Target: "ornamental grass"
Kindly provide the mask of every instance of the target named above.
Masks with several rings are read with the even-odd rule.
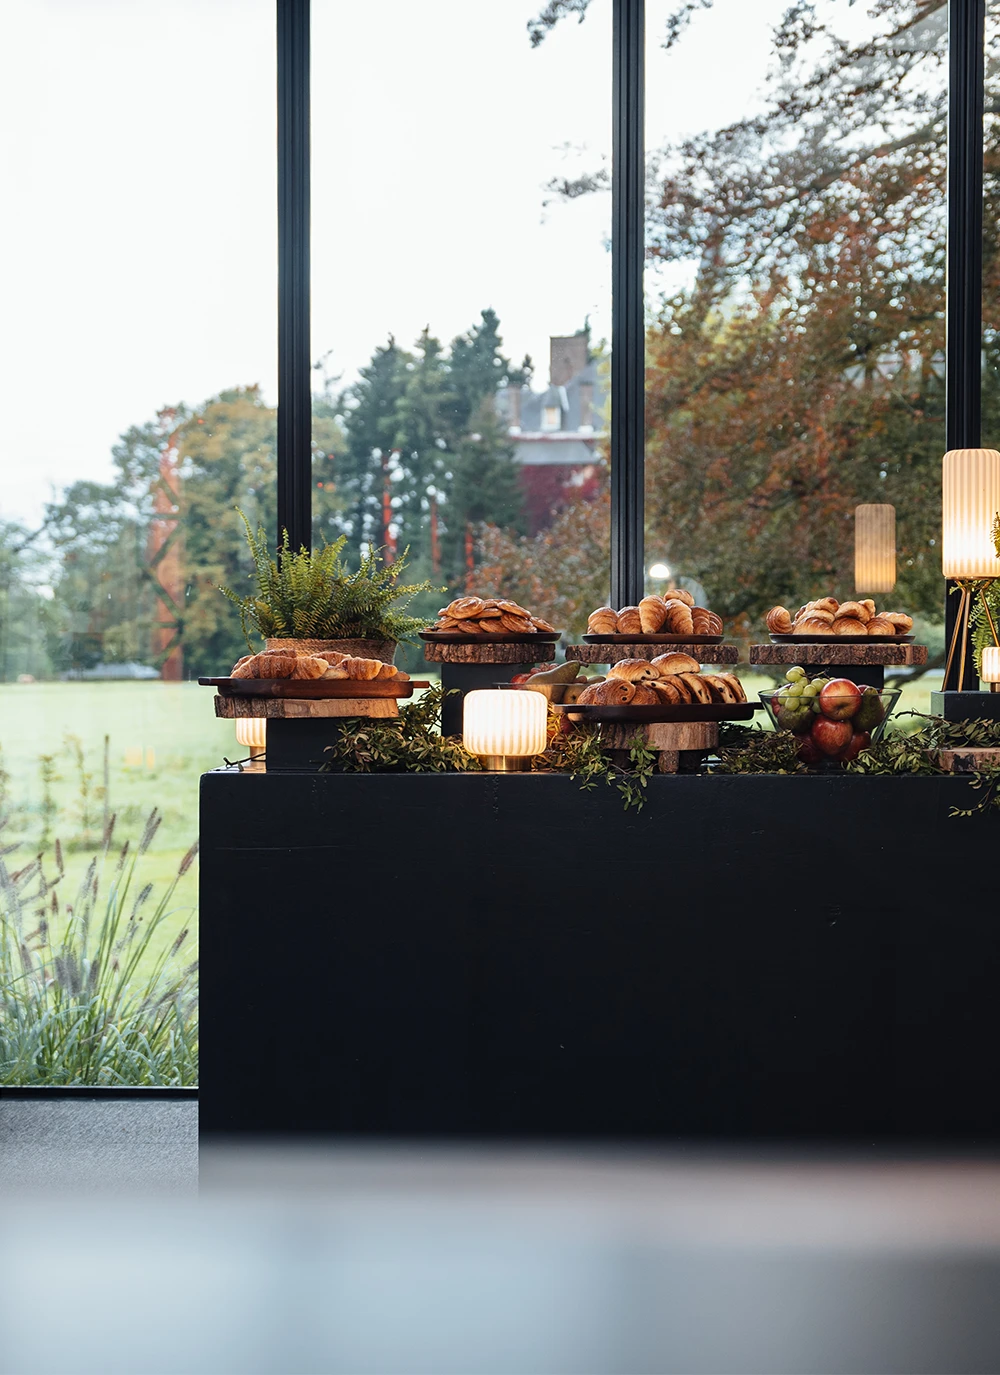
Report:
[[[157,939],[172,907],[177,885],[194,860],[198,847],[191,846],[170,882],[157,895],[151,883],[140,886],[140,864],[162,820],[154,808],[136,847],[126,843],[112,851],[113,816],[72,903],[62,908],[58,889],[64,877],[61,844],[54,846],[54,873],[47,873],[41,856],[17,871],[7,866],[13,848],[0,849],[0,1086],[184,1086],[198,1083],[197,961],[183,961],[187,927],[157,953]]]

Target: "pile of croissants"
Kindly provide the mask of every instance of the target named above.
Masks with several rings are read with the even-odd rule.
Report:
[[[294,680],[349,679],[360,681],[387,680],[407,680],[409,676],[390,665],[374,659],[351,656],[335,651],[327,651],[299,654],[288,651],[273,650],[245,656],[236,663],[230,676],[239,679],[290,679]]]
[[[783,635],[789,634],[819,636],[848,635],[854,636],[871,635],[888,636],[909,634],[913,625],[912,617],[896,612],[879,612],[873,599],[841,602],[832,597],[826,597],[803,605],[793,616],[785,607],[777,606],[769,611],[765,619],[767,628],[772,634]]]
[[[436,633],[459,634],[521,634],[554,633],[554,627],[546,621],[535,616],[515,602],[507,599],[485,598],[470,595],[457,598],[439,611],[437,620],[429,629]]]
[[[684,653],[668,653],[652,659],[625,659],[611,667],[605,681],[588,686],[577,699],[577,705],[709,705],[715,703],[744,703],[747,697],[738,678],[730,673],[703,674],[697,661]]]
[[[684,636],[721,635],[723,631],[723,622],[717,614],[695,605],[693,596],[685,590],[670,589],[661,596],[655,595],[644,597],[637,606],[626,606],[617,611],[609,606],[600,607],[589,615],[587,633],[596,635],[613,634],[637,635],[664,634]]]

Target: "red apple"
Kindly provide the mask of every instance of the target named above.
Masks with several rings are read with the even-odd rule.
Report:
[[[842,762],[849,762],[857,757],[859,753],[870,745],[871,737],[869,733],[864,731],[855,731],[846,747],[836,757]]]
[[[833,720],[821,715],[816,718],[812,728],[812,738],[815,744],[823,754],[831,757],[839,755],[849,744],[853,735],[852,727],[848,721]]]
[[[862,700],[862,692],[855,683],[845,678],[831,679],[822,687],[819,696],[820,710],[824,716],[834,721],[846,721],[853,717],[860,707]]]
[[[517,685],[522,684],[527,681],[530,675],[527,673],[520,673],[513,676],[510,681],[512,685]]]
[[[809,766],[815,767],[821,763],[825,757],[816,744],[811,735],[799,737],[797,753],[798,758]]]

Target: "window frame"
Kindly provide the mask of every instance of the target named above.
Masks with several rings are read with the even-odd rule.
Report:
[[[645,249],[645,0],[613,0],[612,320],[610,458],[611,474],[610,583],[613,604],[636,604],[644,592],[644,444],[645,332],[643,277]],[[278,261],[278,360],[277,481],[278,540],[286,529],[293,548],[311,547],[310,146],[310,0],[277,0]],[[948,0],[949,84],[948,97],[946,335],[946,447],[979,447],[981,440],[981,371],[985,0]],[[949,584],[945,597],[946,635],[950,636],[957,609]],[[946,689],[957,686],[959,664],[955,662]]]

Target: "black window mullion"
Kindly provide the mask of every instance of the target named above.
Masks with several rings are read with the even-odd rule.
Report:
[[[311,350],[310,327],[310,0],[277,0],[277,155],[278,227],[278,400],[277,431],[277,517],[279,545],[286,529],[293,549],[311,546]]]
[[[949,0],[949,113],[948,122],[946,326],[946,445],[949,450],[980,447],[981,431],[984,52],[985,0]],[[958,596],[946,595],[946,644],[950,641],[958,606]],[[956,656],[945,690],[957,688],[960,666]],[[976,683],[971,644],[964,679]]]
[[[644,142],[645,0],[614,0],[613,28],[612,299],[611,415],[610,424],[611,485],[611,602],[616,607],[639,602],[644,590],[644,425],[645,357],[643,280],[645,192]]]

